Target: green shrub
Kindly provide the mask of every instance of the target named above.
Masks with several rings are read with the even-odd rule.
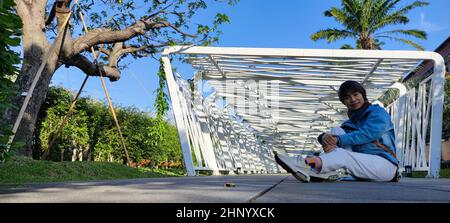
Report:
[[[0,57],[1,59],[0,68],[0,123],[3,123],[0,129],[0,162],[4,162],[7,158],[11,156],[11,152],[16,148],[20,147],[21,143],[15,143],[8,150],[7,146],[9,139],[12,134],[12,125],[4,123],[6,121],[1,119],[6,110],[12,107],[11,100],[17,92],[17,91],[14,85],[14,79],[16,78],[19,71],[16,65],[21,62],[19,54],[13,51],[11,48],[20,44],[20,29],[22,25],[21,21],[14,11],[14,0],[2,0],[0,6]]]
[[[88,98],[80,98],[72,114],[55,143],[51,151],[50,160],[57,161],[71,161],[74,147],[85,152],[83,160],[101,161],[125,163],[125,154],[119,136],[117,128],[112,119],[110,111],[105,104]],[[178,164],[180,168],[182,161],[182,155],[176,128],[171,124],[159,118],[154,118],[134,107],[117,107],[116,111],[130,159],[134,163],[138,163],[144,160],[151,166],[157,167],[168,161],[172,164]],[[40,112],[36,130],[35,140],[36,144],[33,153],[34,158],[39,159],[48,146],[51,136],[55,133],[68,109],[68,106],[73,99],[73,93],[61,87],[51,87],[46,100]]]

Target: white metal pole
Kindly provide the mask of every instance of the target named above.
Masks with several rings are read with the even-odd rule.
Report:
[[[439,54],[435,53],[433,56],[434,64],[434,75],[431,86],[430,90],[432,90],[432,102],[431,121],[430,144],[430,158],[429,162],[430,168],[427,177],[435,178],[439,178],[440,165],[441,159],[442,130],[443,108],[444,97],[445,75],[445,68],[444,59]]]
[[[181,113],[182,118],[183,116],[184,124],[185,128],[187,132],[188,139],[192,144],[192,151],[194,151],[195,157],[197,162],[197,166],[202,167],[203,167],[202,162],[202,160],[197,142],[192,127],[192,123],[191,121],[192,115],[187,105],[190,103],[186,99],[190,93],[189,89],[186,89],[186,86],[183,84],[188,84],[182,82],[185,81],[178,77],[176,77],[175,82],[177,84],[176,88],[178,91],[178,97],[180,101]]]
[[[212,137],[213,137],[210,132],[210,127],[208,124],[208,118],[204,112],[199,116],[199,124],[198,122],[200,133],[201,139],[203,147],[204,154],[206,155],[205,160],[207,164],[208,167],[212,169],[213,173],[213,175],[218,175],[219,173],[216,157],[214,147],[212,141]]]
[[[184,161],[186,169],[188,176],[195,176],[196,174],[194,168],[191,152],[190,145],[187,134],[182,115],[182,110],[178,96],[177,91],[178,91],[176,83],[173,74],[170,60],[167,55],[162,55],[162,59],[164,66],[169,93],[171,99],[175,120],[177,127],[180,143],[182,149]]]
[[[203,91],[202,77],[202,73],[196,73],[194,76],[194,109],[197,114],[196,124],[199,132],[201,147],[203,153],[205,157],[204,158],[207,166],[213,170],[212,175],[219,175],[219,172],[217,162],[213,145],[212,140],[212,135],[210,134],[210,130],[207,119],[208,119],[205,109],[204,103],[204,99],[202,95]]]
[[[205,112],[206,118],[206,125],[208,126],[209,134],[211,138],[212,148],[216,161],[218,168],[224,168],[224,158],[221,153],[223,153],[222,148],[218,134],[218,122],[216,122],[215,114],[213,112],[213,103],[211,97],[207,97],[209,98],[206,98],[203,106]]]
[[[400,169],[403,169],[403,157],[405,150],[404,145],[405,131],[405,127],[404,129],[406,119],[405,118],[406,97],[407,89],[402,83],[396,82],[389,88],[397,88],[399,91],[399,96],[398,100],[396,108],[394,105],[395,110],[393,120],[394,121],[397,128],[396,131],[396,154],[398,159],[400,163]]]

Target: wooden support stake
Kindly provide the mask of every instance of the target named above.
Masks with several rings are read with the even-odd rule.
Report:
[[[130,161],[126,145],[123,136],[118,120],[108,92],[105,82],[103,78],[103,74],[99,68],[97,61],[97,57],[96,55],[93,47],[91,47],[92,56],[94,57],[94,60],[97,66],[97,70],[99,74],[105,94],[107,100],[115,123],[118,129],[119,134],[121,141],[121,143],[125,152],[128,166],[131,166],[131,161]],[[88,33],[87,27],[82,13],[81,11],[79,12],[84,28],[85,32]]]

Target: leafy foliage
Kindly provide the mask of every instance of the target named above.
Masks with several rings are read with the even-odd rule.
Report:
[[[151,17],[155,21],[172,24],[169,29],[153,29],[141,35],[126,41],[123,46],[124,48],[131,47],[137,47],[148,46],[141,50],[121,56],[119,61],[129,56],[135,58],[151,56],[155,56],[164,46],[173,45],[209,45],[218,42],[220,34],[219,26],[230,21],[227,15],[222,13],[217,13],[214,18],[211,18],[211,22],[202,21],[199,23],[195,21],[195,16],[200,12],[208,8],[208,5],[216,2],[221,3],[225,2],[229,5],[235,5],[240,0],[213,0],[209,3],[204,0],[180,0],[170,1],[148,0],[141,1],[125,0],[100,0],[100,4],[95,3],[91,0],[80,0],[75,14],[74,12],[75,23],[79,25],[81,21],[78,11],[82,11],[84,15],[86,15],[90,25],[89,29],[105,28],[113,30],[122,30],[133,25],[138,21],[142,21]],[[114,44],[108,44],[105,50],[112,50]],[[107,62],[107,58],[103,57],[104,62]],[[98,7],[98,5],[103,5],[106,7]],[[48,4],[48,9],[52,6]],[[124,67],[127,65],[120,65]]]
[[[443,129],[445,132],[443,133],[448,135],[445,137],[450,137],[450,77],[448,74],[446,78],[445,91],[444,104],[443,123]]]
[[[71,117],[65,126],[60,136],[52,150],[51,159],[55,161],[71,160],[74,148],[81,152],[84,160],[102,161],[124,163],[125,161],[125,154],[122,148],[117,128],[114,124],[108,108],[105,104],[88,98],[81,98],[77,104]],[[130,158],[134,164],[145,160],[149,161],[148,165],[157,167],[162,165],[163,162],[169,161],[181,165],[182,156],[177,134],[176,128],[160,118],[154,118],[143,112],[133,107],[120,107],[116,109],[117,115],[129,153]],[[50,87],[46,101],[41,111],[38,121],[35,139],[36,143],[33,154],[35,158],[39,158],[43,151],[46,150],[50,135],[56,130],[60,122],[67,111],[67,107],[73,96],[71,92],[62,88],[54,87]]]
[[[330,43],[341,39],[352,38],[356,38],[356,48],[361,49],[380,49],[384,43],[379,38],[383,38],[404,43],[410,45],[419,50],[425,50],[422,46],[408,39],[403,38],[398,36],[407,36],[422,39],[426,39],[427,35],[424,31],[413,29],[400,29],[384,31],[383,29],[388,26],[409,23],[409,19],[406,15],[409,11],[415,8],[425,6],[430,3],[422,1],[416,1],[399,9],[395,9],[400,0],[341,0],[341,8],[332,7],[331,9],[324,12],[325,16],[334,18],[339,23],[343,25],[344,29],[329,28],[321,30],[311,35],[311,39],[314,41],[321,39],[325,39]],[[341,47],[345,49],[352,48],[348,44]]]
[[[73,98],[71,92],[61,88],[52,88],[48,93],[47,99],[42,107],[39,120],[45,120],[37,123],[38,135],[40,136],[36,138],[36,146],[39,148],[34,155],[37,158],[41,156],[41,152],[47,150],[50,142],[60,125],[64,116],[68,111],[68,106]],[[57,138],[58,141],[54,145],[51,151],[50,158],[52,160],[70,160],[71,154],[65,151],[71,151],[75,149],[79,150],[88,147],[88,129],[87,122],[88,120],[86,111],[80,109],[76,109],[71,117],[66,124],[65,124],[61,134]]]
[[[17,91],[14,86],[13,80],[15,79],[18,73],[18,68],[15,66],[21,62],[19,55],[11,49],[11,47],[20,45],[20,30],[22,26],[21,20],[15,13],[13,9],[14,5],[14,0],[0,0],[0,56],[1,60],[0,67],[0,114],[4,113],[6,109],[12,107],[11,99],[16,93]],[[2,162],[11,155],[7,150],[7,144],[12,133],[12,126],[9,125],[5,126],[0,126],[0,162]],[[21,146],[19,142],[12,145],[11,150]]]

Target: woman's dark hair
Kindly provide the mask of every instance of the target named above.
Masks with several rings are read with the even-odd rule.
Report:
[[[346,81],[340,85],[338,93],[339,99],[342,103],[344,103],[344,99],[347,94],[350,93],[358,92],[362,94],[365,101],[369,101],[368,100],[366,96],[366,91],[362,85],[356,81],[349,80],[347,81]]]

